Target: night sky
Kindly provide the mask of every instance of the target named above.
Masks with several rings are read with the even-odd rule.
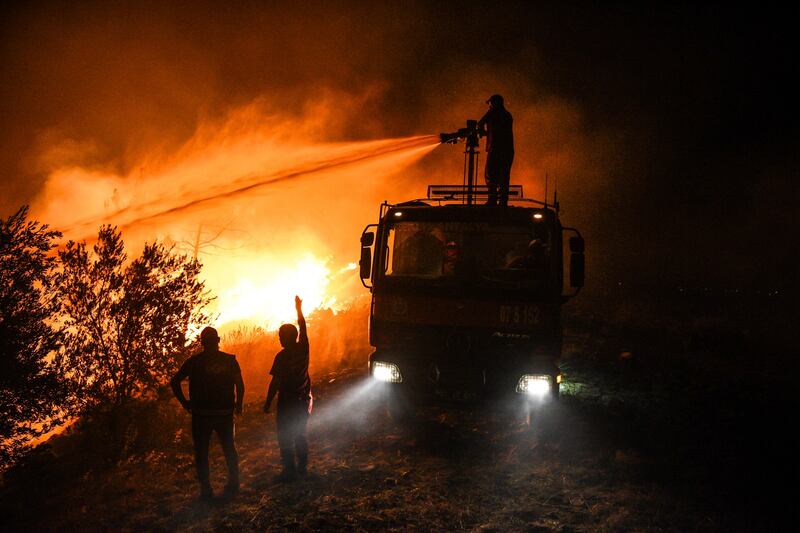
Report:
[[[325,91],[364,97],[330,130],[329,141],[436,133],[461,126],[460,118],[478,118],[490,93],[502,92],[516,118],[518,170],[529,164],[524,157],[551,136],[534,122],[538,109],[565,109],[572,119],[566,127],[581,164],[562,169],[560,196],[566,222],[586,229],[591,285],[638,284],[650,286],[773,289],[797,288],[798,224],[793,217],[798,190],[798,138],[795,69],[797,10],[772,11],[763,6],[600,7],[478,3],[427,3],[372,6],[364,2],[285,3],[266,7],[257,2],[160,5],[156,2],[120,2],[74,5],[52,2],[2,8],[0,53],[0,215],[5,216],[36,197],[55,160],[131,173],[144,152],[169,152],[190,137],[200,122],[262,97],[289,113],[298,112]]]

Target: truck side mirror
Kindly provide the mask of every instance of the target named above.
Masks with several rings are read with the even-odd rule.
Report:
[[[361,254],[359,263],[360,271],[360,276],[362,280],[369,279],[371,275],[372,258],[371,249],[367,246],[361,247]]]
[[[580,288],[584,286],[585,270],[585,257],[582,252],[578,253],[573,252],[570,256],[570,270],[569,274],[570,280],[570,286],[574,288]]]
[[[371,289],[372,287],[367,282],[367,280],[371,280],[372,268],[372,260],[373,260],[371,248],[375,242],[375,231],[367,231],[371,228],[374,228],[378,226],[377,224],[370,224],[365,227],[360,239],[361,249],[359,263],[359,268],[361,281],[364,286]]]
[[[585,247],[585,243],[583,238],[579,236],[574,236],[569,239],[569,244],[571,253],[570,258],[570,286],[574,288],[581,288],[584,286],[585,274],[585,258],[584,253]]]
[[[569,238],[569,245],[570,253],[569,264],[569,286],[577,290],[573,294],[565,295],[565,300],[577,295],[578,291],[584,286],[585,278],[585,243],[583,238],[580,234],[578,230],[574,228],[564,227],[563,230],[572,232],[576,235]]]

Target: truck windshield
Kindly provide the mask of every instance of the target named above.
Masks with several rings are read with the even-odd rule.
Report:
[[[396,278],[402,277],[427,279],[466,278],[488,282],[509,282],[531,284],[540,284],[547,279],[551,254],[551,233],[545,224],[517,225],[476,222],[399,222],[390,227],[383,270],[386,276]]]

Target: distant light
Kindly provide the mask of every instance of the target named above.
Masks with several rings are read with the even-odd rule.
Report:
[[[560,374],[559,373],[556,377],[556,383],[559,384],[562,382],[562,375]]]
[[[524,375],[520,378],[515,392],[524,393],[530,396],[541,398],[548,394],[551,390],[550,377],[547,375]]]
[[[398,367],[396,364],[380,362],[381,361],[374,361],[372,367],[372,375],[376,380],[385,382],[398,383],[402,382],[402,377]]]
[[[540,213],[535,213],[533,216],[534,219],[542,219],[543,217],[544,216]]]
[[[400,211],[398,211],[394,213],[394,216],[397,217],[401,217],[403,213]]]

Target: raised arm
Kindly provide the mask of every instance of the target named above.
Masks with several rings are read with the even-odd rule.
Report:
[[[295,304],[297,312],[297,317],[299,329],[299,337],[298,342],[304,344],[308,344],[308,340],[306,322],[302,310],[302,301],[297,295],[295,298]]]

